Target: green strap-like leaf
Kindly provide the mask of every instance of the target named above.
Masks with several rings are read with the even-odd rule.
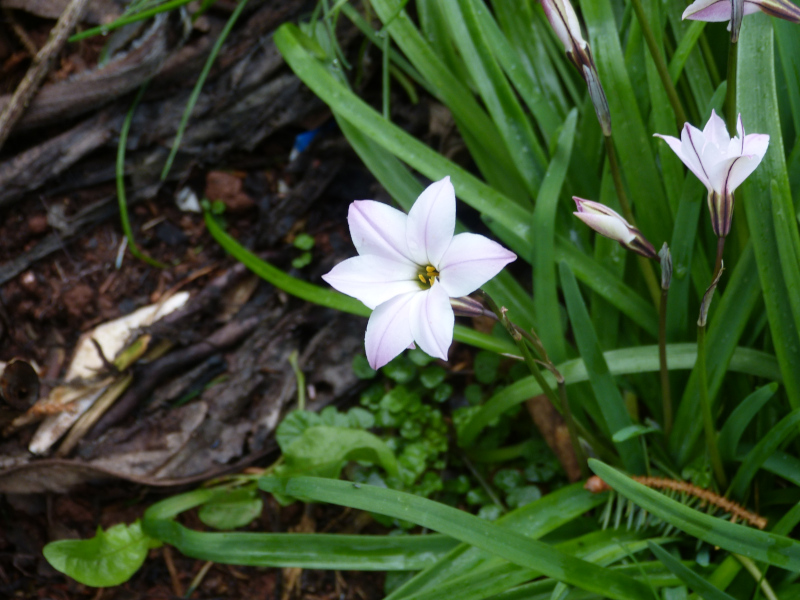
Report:
[[[800,409],[796,409],[786,416],[771,429],[755,446],[749,453],[740,467],[730,485],[730,489],[733,496],[740,499],[744,498],[749,485],[758,470],[771,455],[788,439],[798,434],[798,424],[800,424]]]
[[[531,397],[544,393],[531,375],[514,383],[492,397],[463,425],[459,432],[460,445],[469,446],[487,425],[500,415]],[[658,346],[641,346],[605,352],[604,357],[612,375],[655,372],[659,371]],[[775,357],[759,351],[739,347],[733,352],[728,367],[729,371],[746,373],[770,380],[780,381],[781,374]],[[697,357],[696,344],[671,344],[666,347],[670,370],[685,370],[693,368]],[[575,359],[556,366],[568,385],[588,380],[588,372],[582,359]],[[555,387],[555,380],[547,371],[544,375],[550,385]]]
[[[607,597],[623,600],[650,599],[650,591],[647,586],[629,577],[573,557],[546,544],[451,507],[407,493],[361,484],[307,477],[289,479],[261,478],[258,485],[263,490],[317,502],[326,502],[379,513],[409,521],[473,545],[521,566],[536,570],[550,577]]]
[[[559,135],[555,153],[551,161],[536,201],[532,223],[533,245],[533,286],[536,291],[533,299],[536,312],[539,316],[538,334],[553,362],[560,362],[566,359],[566,350],[562,325],[555,268],[555,229],[558,204],[571,155],[577,120],[577,111],[573,109],[568,116]]]
[[[719,433],[718,442],[722,458],[727,461],[734,458],[742,435],[752,419],[775,394],[779,386],[774,382],[756,390],[741,401],[725,422]]]
[[[790,538],[731,523],[688,507],[631,479],[617,470],[595,459],[589,459],[589,465],[600,478],[618,492],[641,507],[686,533],[711,544],[758,561],[762,561],[794,571],[800,570],[800,543]]]
[[[715,587],[702,577],[681,563],[681,561],[675,558],[658,544],[648,541],[648,546],[658,559],[688,586],[706,600],[734,600],[733,597]]]
[[[800,339],[797,328],[788,325],[794,321],[786,280],[783,273],[773,218],[773,203],[783,219],[796,225],[785,160],[775,81],[773,32],[770,18],[758,13],[745,20],[741,30],[737,82],[737,105],[741,107],[745,131],[770,134],[770,143],[766,155],[756,170],[744,183],[746,195],[745,205],[771,332],[772,340],[781,369],[788,398],[793,408],[800,408]],[[777,194],[772,194],[772,180],[777,183]],[[800,249],[795,247],[792,254],[800,257]],[[800,265],[795,264],[794,269],[800,269]]]
[[[533,539],[538,539],[577,518],[581,515],[605,502],[608,496],[592,494],[584,489],[582,483],[576,483],[546,495],[538,500],[508,513],[497,520],[497,525],[514,530]],[[385,599],[388,600],[400,600],[440,586],[444,583],[476,569],[495,559],[491,554],[463,543],[447,555],[407,582]]]
[[[611,374],[600,347],[586,307],[574,276],[566,264],[562,262],[560,268],[562,286],[575,340],[589,375],[589,380],[608,433],[612,436],[617,432],[631,425],[632,421],[628,412],[621,394]],[[644,472],[645,462],[642,447],[638,440],[630,439],[615,443],[623,463],[628,470],[638,473]]]

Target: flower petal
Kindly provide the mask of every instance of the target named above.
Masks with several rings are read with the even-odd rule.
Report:
[[[727,148],[731,139],[728,133],[726,125],[722,118],[717,115],[716,111],[712,109],[711,116],[703,130],[706,146],[711,145],[715,146],[719,149]]]
[[[385,204],[370,200],[362,200],[351,203],[348,214],[348,221],[352,240],[357,250],[360,255],[379,255],[400,262],[411,262],[406,241],[406,230],[407,216],[403,212]]]
[[[687,7],[683,13],[682,19],[686,19],[713,22],[722,22],[731,20],[731,5],[730,0],[697,0]]]
[[[516,255],[497,243],[483,236],[470,233],[462,233],[453,237],[450,245],[438,265],[440,283],[450,297],[457,297],[464,296],[474,291],[501,271],[504,266],[516,259]]]
[[[725,188],[729,194],[733,194],[736,189],[759,165],[763,157],[763,153],[743,156],[735,160],[729,167]]]
[[[713,183],[702,161],[702,152],[705,141],[703,134],[696,128],[687,123],[681,133],[681,143],[682,151],[680,158],[684,163],[698,178],[709,189],[713,189]]]
[[[582,212],[575,212],[574,215],[580,219],[591,228],[602,235],[623,244],[628,244],[636,237],[629,227],[621,220],[611,216]]]
[[[418,294],[413,297],[412,306],[409,317],[411,330],[414,340],[424,352],[431,356],[447,360],[449,347],[452,343],[454,324],[454,313],[449,301],[448,293],[439,282],[435,282],[430,290]]]
[[[370,308],[374,308],[397,295],[420,290],[420,283],[417,277],[418,267],[408,262],[398,262],[378,255],[363,255],[348,259],[338,264],[328,273],[322,276],[323,280],[340,292],[356,298]]]
[[[371,315],[367,325],[365,337],[365,349],[369,364],[374,370],[382,367],[413,343],[413,336],[410,323],[414,306],[414,299],[425,292],[417,291],[397,296],[378,306]]]
[[[424,190],[409,211],[406,232],[406,240],[410,258],[418,265],[437,265],[452,240],[455,227],[455,210],[456,202],[454,189],[448,176],[441,180],[433,183]]]

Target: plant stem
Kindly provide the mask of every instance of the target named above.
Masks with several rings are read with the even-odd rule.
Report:
[[[715,266],[712,278],[712,281],[716,279],[722,267],[722,261],[726,237],[718,237],[717,252]]]
[[[738,61],[738,43],[730,43],[729,48],[727,70],[726,110],[728,131],[735,133],[737,117],[736,108],[737,67]]]
[[[662,394],[662,407],[664,432],[667,437],[670,434],[673,423],[673,414],[668,367],[667,363],[666,342],[667,302],[668,289],[662,289],[661,300],[659,307],[659,352],[660,374]]]
[[[706,442],[707,447],[717,482],[721,489],[727,488],[727,479],[717,443],[716,435],[708,389],[706,365],[706,358],[705,337],[706,329],[705,325],[698,325],[697,344],[697,355],[699,379],[701,406]]]
[[[563,410],[563,415],[569,434],[574,453],[580,469],[582,479],[588,478],[589,474],[587,459],[580,444],[577,427],[572,414],[566,390],[566,385],[562,376],[558,381],[558,390]]]
[[[622,211],[623,215],[632,227],[636,226],[631,207],[624,189],[621,173],[612,141],[610,137],[604,136],[605,145],[612,177]],[[660,286],[658,282],[650,260],[643,256],[637,254],[638,262],[647,286],[653,300],[655,306],[658,307],[660,299]]]
[[[644,37],[669,101],[672,106],[676,120],[678,131],[682,128],[686,122],[686,115],[676,90],[669,73],[668,67],[658,45],[645,13],[641,0],[632,0],[632,4],[641,28]]]

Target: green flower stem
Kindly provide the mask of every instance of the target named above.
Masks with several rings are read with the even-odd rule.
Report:
[[[708,392],[705,339],[706,329],[705,325],[698,325],[697,343],[698,347],[697,355],[701,406],[706,442],[712,465],[718,485],[722,489],[727,488],[728,483],[717,444],[716,433],[714,425],[711,404]]]
[[[731,43],[729,46],[727,70],[726,110],[727,124],[730,133],[736,133],[736,128],[737,115],[736,108],[736,97],[738,57],[738,43]]]
[[[658,45],[645,13],[641,0],[632,0],[632,5],[635,12],[651,56],[653,60],[669,101],[673,109],[679,131],[686,122],[686,114],[682,106],[681,102],[671,78],[668,67]]]
[[[579,466],[582,479],[587,479],[590,474],[588,467],[587,458],[580,444],[576,423],[572,414],[566,390],[566,385],[563,376],[558,379],[558,390],[563,410],[563,414],[567,427],[574,453]]]
[[[700,36],[699,41],[699,45],[707,66],[713,87],[716,89],[720,85],[721,81],[720,75],[709,43],[705,31]]]
[[[578,426],[574,419],[569,405],[564,378],[550,363],[549,369],[556,379],[560,394],[557,396],[545,378],[525,339],[527,337],[532,338],[534,347],[539,346],[534,337],[519,328],[509,320],[505,310],[500,309],[491,297],[483,291],[483,296],[489,307],[495,314],[516,343],[526,364],[539,385],[553,405],[562,415],[566,424],[576,459],[580,467],[582,477],[588,477],[587,459],[580,445]],[[584,436],[594,448],[596,441],[593,436]]]
[[[762,572],[758,568],[754,561],[747,557],[737,554],[733,554],[733,555],[753,577],[756,582],[761,588],[761,590],[767,600],[777,600],[779,599]]]
[[[659,307],[659,353],[660,375],[662,394],[662,402],[663,422],[664,432],[666,436],[670,435],[673,423],[673,410],[671,396],[669,374],[667,362],[666,343],[667,301],[668,289],[662,289]]]
[[[637,227],[635,221],[625,190],[619,165],[611,138],[604,136],[605,145],[608,157],[610,170],[622,211],[624,217],[633,227]],[[638,262],[654,304],[657,308],[661,298],[660,287],[651,263],[646,257],[637,254]]]
[[[712,281],[716,279],[719,273],[722,268],[723,260],[723,255],[726,237],[718,237],[717,252],[715,266],[712,278]]]

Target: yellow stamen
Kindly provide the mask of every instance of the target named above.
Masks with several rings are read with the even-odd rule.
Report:
[[[435,272],[435,268],[431,266],[427,266],[426,269],[426,270],[428,273]]]
[[[425,284],[426,282],[425,277],[421,274],[418,275],[418,276],[422,283]]]

